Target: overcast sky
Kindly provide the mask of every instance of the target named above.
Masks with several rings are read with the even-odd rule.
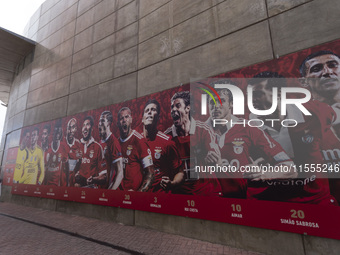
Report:
[[[0,27],[1,27],[16,33],[22,35],[26,25],[31,17],[39,7],[45,0],[0,0]],[[1,137],[3,129],[4,122],[6,111],[6,107],[0,105],[0,143],[1,141]]]

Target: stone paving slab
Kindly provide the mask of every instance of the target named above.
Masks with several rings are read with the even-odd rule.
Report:
[[[9,203],[0,202],[0,254],[109,254],[176,254],[180,255],[187,254],[206,254],[245,255],[259,255],[260,253],[251,252],[226,246],[206,242],[180,236],[134,226],[126,226],[116,223],[40,209],[22,206]]]

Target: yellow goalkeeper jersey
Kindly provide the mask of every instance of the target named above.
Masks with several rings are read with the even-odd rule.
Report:
[[[19,182],[23,174],[23,170],[25,161],[27,160],[28,153],[26,149],[21,150],[20,148],[19,148],[17,156],[16,161],[15,169],[13,177],[13,182],[15,183]]]
[[[27,159],[24,164],[24,173],[19,183],[28,184],[33,184],[33,185],[37,184],[37,179],[39,172],[40,174],[38,182],[41,184],[43,182],[45,173],[44,164],[44,154],[42,149],[38,146],[33,150],[29,149],[28,150],[27,149],[28,153]]]

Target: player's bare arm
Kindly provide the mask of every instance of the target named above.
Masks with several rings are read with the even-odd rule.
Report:
[[[122,160],[119,160],[114,163],[114,169],[116,169],[117,173],[116,178],[115,176],[115,181],[110,185],[109,189],[116,190],[119,186],[124,177],[123,168]]]
[[[161,181],[160,186],[165,190],[171,189],[171,188],[179,185],[184,182],[184,173],[183,169],[184,167],[182,164],[177,170],[178,172],[174,177],[172,181],[168,176],[163,176]]]
[[[147,167],[144,170],[145,175],[144,176],[143,182],[139,190],[137,191],[144,192],[148,191],[152,184],[154,179],[154,166],[152,165]]]
[[[97,176],[90,176],[87,180],[87,185],[95,184],[100,185],[104,185],[106,183],[107,175],[108,174],[104,173]]]

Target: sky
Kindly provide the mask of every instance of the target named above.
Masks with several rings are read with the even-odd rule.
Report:
[[[29,21],[31,17],[39,7],[45,0],[0,0],[0,27],[1,27],[16,33],[22,35],[26,25]],[[2,135],[5,117],[7,107],[0,105],[0,141]]]

